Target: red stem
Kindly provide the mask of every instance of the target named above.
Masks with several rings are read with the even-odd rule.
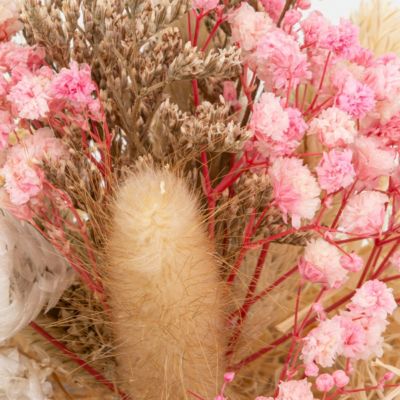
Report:
[[[75,363],[80,366],[88,373],[92,376],[100,383],[107,387],[111,391],[120,395],[122,400],[128,400],[131,398],[120,390],[110,381],[94,368],[84,361],[78,355],[71,351],[55,338],[41,327],[34,322],[30,323],[31,328],[35,330],[39,334],[43,337],[56,348],[66,355],[69,359]]]

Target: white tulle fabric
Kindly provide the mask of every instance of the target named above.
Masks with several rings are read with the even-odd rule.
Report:
[[[65,290],[74,280],[74,272],[56,251],[32,226],[18,220],[6,213],[0,211],[0,342],[10,338],[37,317],[44,307],[47,311],[55,305]]]
[[[52,399],[52,395],[53,391],[52,386],[48,379],[53,371],[50,367],[42,366],[35,361],[23,355],[15,348],[0,348],[0,400],[47,400]]]

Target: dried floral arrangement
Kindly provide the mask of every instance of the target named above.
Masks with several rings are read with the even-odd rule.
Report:
[[[400,235],[399,205],[400,197],[400,59],[397,55],[400,11],[386,0],[364,1],[359,14],[334,26],[306,0],[217,1],[211,0],[32,0],[8,2],[0,0],[0,222],[2,258],[0,268],[0,400],[84,399],[317,400],[375,399],[392,400],[400,397],[399,323]]]

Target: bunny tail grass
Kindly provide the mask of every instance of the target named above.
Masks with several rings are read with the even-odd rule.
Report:
[[[214,398],[222,384],[221,377],[224,371],[223,358],[226,348],[223,335],[224,319],[222,300],[223,287],[218,275],[218,266],[212,254],[212,247],[205,232],[194,196],[190,192],[183,181],[168,171],[156,171],[148,169],[131,176],[117,195],[110,238],[107,248],[108,260],[107,283],[112,313],[120,381],[133,398],[144,400],[167,399],[172,400],[191,399],[191,391],[205,398]]]

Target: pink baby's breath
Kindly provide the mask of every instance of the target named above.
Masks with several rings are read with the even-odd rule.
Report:
[[[336,26],[332,25],[324,32],[324,37],[321,44],[324,47],[334,52],[338,56],[343,58],[350,59],[354,57],[358,50],[360,46],[359,41],[359,28],[346,19],[341,19],[340,24]]]
[[[309,47],[310,46],[316,47],[326,36],[331,25],[329,21],[318,11],[312,11],[308,17],[302,20],[301,26],[304,36],[305,45]]]
[[[283,109],[280,100],[271,93],[264,93],[254,107],[252,118],[249,125],[257,140],[256,146],[265,158],[292,154],[299,145],[307,126],[300,112],[294,108]]]
[[[319,375],[316,380],[316,386],[319,391],[324,392],[328,392],[335,386],[335,382],[333,376],[329,374],[325,373],[320,375]]]
[[[334,379],[335,385],[336,386],[339,388],[343,388],[344,387],[349,383],[350,379],[346,373],[342,370],[335,370],[332,375]]]
[[[15,109],[17,116],[19,117],[33,120],[42,118],[46,116],[50,109],[48,104],[49,98],[47,90],[48,85],[48,81],[38,76],[31,76],[27,75],[18,82],[10,91],[10,93],[7,98]]]
[[[285,89],[290,85],[294,86],[310,78],[311,74],[308,68],[308,63],[306,54],[301,51],[299,45],[294,38],[280,29],[274,29],[267,34],[260,38],[254,56],[254,62],[258,75],[261,80],[265,81],[268,86],[272,86],[277,89]]]
[[[352,151],[348,149],[340,150],[333,149],[328,153],[324,153],[321,161],[316,169],[318,177],[318,181],[322,189],[326,190],[328,194],[333,193],[352,184],[355,178],[355,171],[352,162]]]
[[[393,290],[387,287],[385,283],[377,280],[372,280],[367,282],[360,288],[356,290],[356,294],[353,296],[350,307],[351,310],[360,313],[375,317],[381,314],[385,319],[388,314],[392,314],[397,306],[396,302],[393,296]]]
[[[8,146],[8,140],[10,133],[14,131],[15,127],[10,114],[8,111],[0,110],[0,150],[3,149]]]
[[[335,103],[338,108],[346,112],[355,118],[362,118],[375,107],[375,96],[374,92],[370,87],[355,79],[349,71],[345,70],[340,70],[335,73],[333,80],[334,85],[337,90],[337,93],[335,99]]]
[[[99,119],[100,105],[98,99],[94,98],[93,94],[96,90],[96,87],[91,77],[91,71],[89,66],[85,64],[80,66],[75,62],[71,62],[70,68],[63,68],[57,76],[52,80],[50,91],[53,98],[57,100],[62,100],[68,102],[76,111],[88,111],[92,117]]]
[[[373,235],[379,233],[381,230],[383,225],[385,214],[386,205],[389,200],[387,195],[376,191],[364,191],[351,197],[347,203],[347,204],[340,219],[340,225],[342,230],[349,233],[361,235]]]
[[[232,39],[239,44],[241,49],[247,54],[255,49],[261,37],[265,35],[273,26],[273,22],[265,13],[257,12],[246,2],[242,2],[239,8],[229,15],[229,19],[232,29]]]
[[[0,40],[4,40],[7,39],[17,32],[22,29],[23,26],[22,23],[18,20],[20,11],[21,4],[21,0],[14,0],[10,1],[2,0],[0,2]]]
[[[304,256],[300,258],[299,265],[299,270],[303,278],[314,283],[320,283],[330,288],[337,288],[347,279],[347,271],[342,267],[341,260],[341,252],[333,245],[332,245],[321,238],[315,240],[311,240],[307,245],[305,251]]]
[[[308,168],[304,166],[301,160],[296,158],[277,158],[269,170],[269,175],[272,182],[275,202],[283,214],[284,218],[291,216],[293,227],[300,227],[301,218],[310,219],[314,216],[320,205],[320,189],[315,179]]]
[[[275,400],[315,400],[311,390],[311,383],[307,381],[307,378],[302,380],[293,380],[279,383],[279,393]]]
[[[310,331],[304,339],[304,344],[302,350],[302,359],[306,365],[318,364],[322,367],[331,367],[334,363],[338,354],[342,352],[342,347],[344,330],[341,325],[339,317],[333,317],[335,318],[322,321],[317,327]]]
[[[355,143],[354,150],[354,161],[356,168],[358,179],[364,182],[367,186],[372,187],[376,184],[377,179],[383,176],[391,176],[392,174],[398,166],[396,149],[384,146],[377,138],[371,137],[358,137]]]
[[[343,255],[340,260],[342,267],[348,271],[353,272],[359,272],[363,266],[363,259],[355,253],[354,252],[352,253],[347,255]]]
[[[318,118],[313,119],[310,124],[309,135],[316,134],[321,142],[328,147],[343,146],[353,143],[357,133],[354,122],[349,114],[335,107],[331,107],[321,112]]]
[[[282,107],[279,98],[275,97],[272,93],[263,93],[259,100],[254,106],[252,118],[250,122],[250,128],[254,133],[258,140],[262,140],[276,142],[283,141],[285,132],[289,127],[289,117],[286,111]]]
[[[283,8],[285,4],[285,0],[261,0],[261,2],[266,12],[267,12],[274,22],[277,22],[282,12]]]
[[[40,166],[43,160],[48,159],[59,160],[66,157],[66,152],[60,140],[55,138],[49,128],[41,128],[34,135],[30,135],[20,143],[12,147],[8,152],[6,161],[1,171],[5,181],[5,188],[9,195],[11,202],[15,205],[21,205],[25,204],[32,198],[36,196],[41,192],[43,187],[44,173]]]

